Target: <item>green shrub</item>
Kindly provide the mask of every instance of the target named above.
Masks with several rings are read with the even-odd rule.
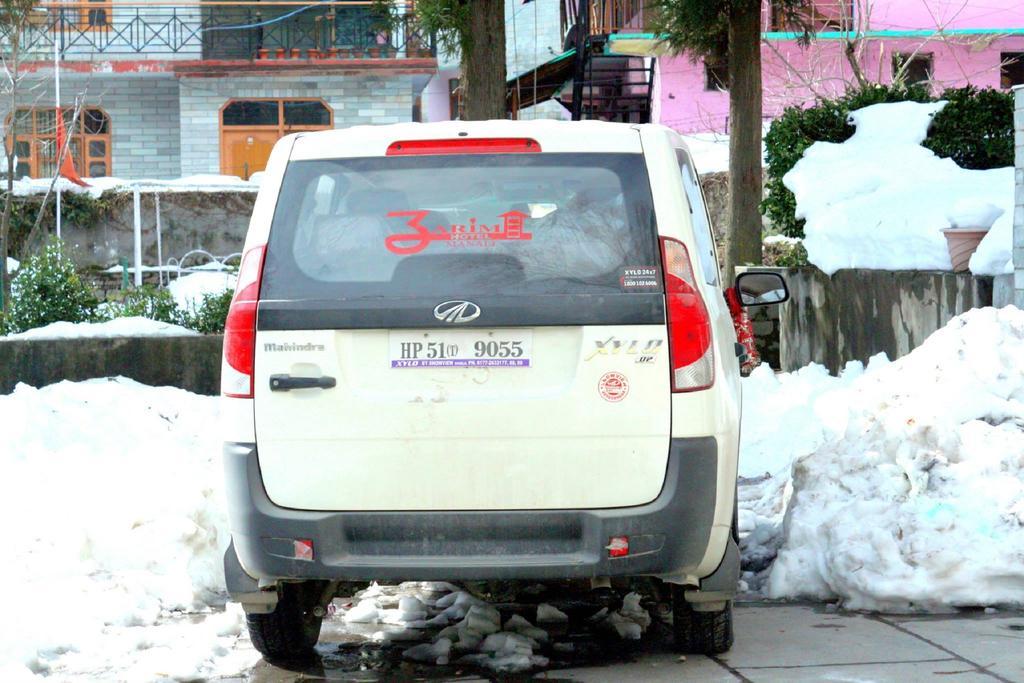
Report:
[[[86,322],[96,319],[98,301],[90,287],[79,277],[71,260],[63,254],[63,244],[58,238],[51,238],[41,251],[24,260],[12,281],[12,291],[10,311],[3,323],[4,333],[15,333],[61,321],[74,322]]]
[[[872,85],[833,100],[821,100],[810,108],[791,107],[786,109],[782,115],[773,121],[765,138],[767,175],[765,184],[766,196],[760,208],[780,233],[792,237],[803,237],[803,221],[795,218],[796,197],[782,184],[782,178],[800,159],[811,144],[818,141],[840,143],[850,138],[856,129],[846,121],[851,111],[874,104],[911,100],[925,103],[933,99],[926,88],[920,85],[900,86]]]
[[[174,324],[182,324],[183,315],[172,295],[168,290],[155,287],[151,285],[143,285],[142,287],[124,290],[117,295],[105,305],[105,313],[110,317],[128,317],[139,316],[162,322]]]
[[[923,144],[941,157],[952,158],[960,167],[980,170],[1010,166],[1014,165],[1013,95],[1009,92],[1003,92],[989,88],[982,90],[972,86],[948,89],[940,97],[949,103],[935,115],[928,137]]]
[[[801,240],[790,238],[777,239],[767,238],[763,244],[763,265],[778,267],[798,267],[808,265],[808,258],[806,249]]]
[[[204,334],[223,333],[228,311],[233,294],[232,290],[226,290],[218,294],[205,294],[201,302],[193,310],[184,312],[182,325]]]

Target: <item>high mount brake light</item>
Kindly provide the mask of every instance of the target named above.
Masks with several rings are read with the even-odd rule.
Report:
[[[701,295],[686,247],[680,241],[663,237],[661,241],[667,314],[672,386],[672,392],[685,392],[708,389],[714,383],[714,355],[710,317]]]
[[[515,153],[532,153],[541,152],[541,147],[535,140],[527,138],[466,138],[398,141],[388,146],[386,156],[415,155],[474,154]]]
[[[246,251],[241,260],[235,293],[225,322],[224,341],[224,356],[222,366],[222,395],[238,398],[252,398],[257,306],[266,246],[260,245]]]

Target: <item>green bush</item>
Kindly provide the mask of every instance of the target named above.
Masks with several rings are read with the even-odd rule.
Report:
[[[781,240],[765,239],[763,246],[763,261],[764,265],[776,267],[798,267],[808,265],[808,257],[806,249],[801,241],[797,239],[789,240]]]
[[[945,90],[940,98],[949,101],[947,105],[935,115],[928,137],[923,144],[941,157],[951,158],[962,168],[983,170],[1014,165],[1013,95],[1009,92],[1004,92],[988,88],[981,90],[973,86]]]
[[[174,324],[181,324],[183,315],[172,295],[168,290],[155,287],[151,285],[143,285],[142,287],[125,290],[116,295],[104,306],[106,315],[112,318],[139,316],[162,322]]]
[[[227,290],[218,294],[205,294],[201,302],[194,309],[183,314],[183,325],[189,328],[204,334],[223,333],[228,311],[233,294],[232,290]]]
[[[834,100],[822,100],[810,108],[791,107],[786,109],[781,116],[774,120],[765,138],[767,174],[765,185],[766,195],[760,208],[780,233],[792,237],[803,237],[803,221],[795,218],[796,197],[782,184],[782,178],[800,160],[807,148],[817,141],[840,143],[850,138],[856,129],[847,122],[851,111],[874,104],[911,100],[925,103],[933,99],[926,88],[920,85],[900,86],[873,85],[854,91]]]
[[[51,238],[42,250],[23,261],[12,281],[12,292],[10,310],[2,325],[4,333],[15,333],[60,321],[75,322],[84,322],[96,319],[98,302],[91,288],[79,277],[71,260],[63,254],[63,244],[58,238]]]

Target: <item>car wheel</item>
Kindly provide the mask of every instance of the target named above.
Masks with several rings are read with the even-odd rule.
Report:
[[[694,610],[692,605],[685,601],[683,587],[672,585],[673,627],[674,643],[677,651],[690,654],[703,654],[707,655],[718,654],[728,651],[734,642],[732,603],[728,601],[722,610],[705,612]]]
[[[274,661],[292,661],[310,658],[314,653],[314,649],[319,637],[322,618],[315,613],[327,583],[321,581],[309,581],[300,583],[286,583],[281,585],[279,599],[274,611],[266,614],[246,614],[246,620],[252,644],[266,659]]]

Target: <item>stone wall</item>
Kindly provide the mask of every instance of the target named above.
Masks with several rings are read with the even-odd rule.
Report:
[[[270,79],[254,76],[227,78],[180,78],[180,113],[181,175],[220,173],[219,124],[221,108],[232,98],[322,98],[334,112],[334,127],[341,128],[361,124],[379,124],[409,122],[412,116],[412,75],[354,75],[348,76],[277,78]]]
[[[39,387],[64,380],[79,381],[97,377],[124,376],[153,386],[174,386],[200,394],[215,395],[219,393],[221,353],[223,337],[218,335],[202,336],[47,340],[0,340],[0,394],[11,392],[19,382]]]
[[[782,370],[792,371],[812,362],[826,365],[833,372],[838,372],[850,360],[866,361],[873,355],[883,351],[892,359],[905,355],[918,346],[933,332],[945,325],[950,319],[972,308],[992,305],[992,278],[975,277],[965,272],[842,270],[830,278],[815,268],[778,269],[786,279],[791,293],[791,301],[781,306],[780,349]]]
[[[160,194],[162,256],[165,264],[171,257],[179,259],[192,249],[203,249],[218,257],[241,251],[255,199],[256,192],[175,192]],[[111,206],[109,212],[94,225],[86,227],[67,225],[63,236],[73,245],[72,254],[78,267],[106,267],[118,264],[121,258],[127,258],[133,266],[134,218],[132,193],[128,192],[104,196]],[[157,264],[155,199],[153,194],[143,193],[141,199],[143,262],[148,265]],[[191,263],[197,266],[202,260]]]

